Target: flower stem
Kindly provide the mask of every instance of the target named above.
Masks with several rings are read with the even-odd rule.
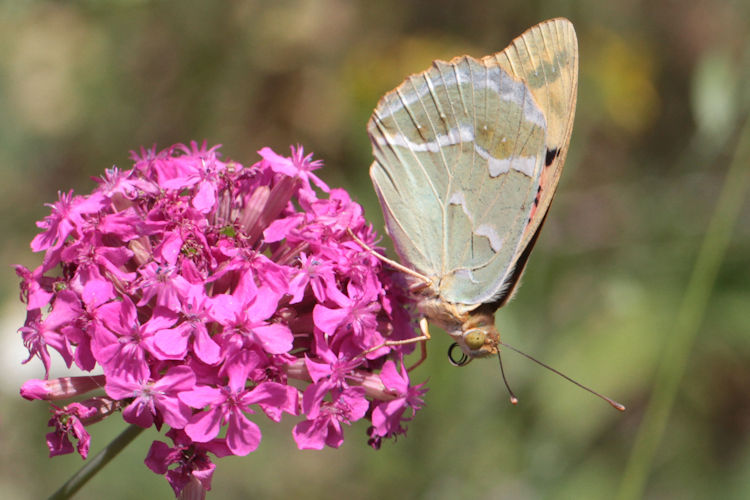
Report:
[[[653,390],[623,477],[618,496],[620,500],[638,499],[642,497],[653,461],[660,444],[684,374],[695,338],[703,321],[706,308],[721,264],[729,243],[750,183],[750,119],[746,118],[735,151],[713,214],[706,232],[670,336],[665,345],[665,351],[658,367]]]
[[[134,425],[130,425],[108,445],[87,463],[59,489],[49,497],[49,500],[59,500],[71,498],[82,486],[141,433],[144,429]]]

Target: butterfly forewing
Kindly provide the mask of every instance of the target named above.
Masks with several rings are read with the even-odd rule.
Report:
[[[499,292],[512,271],[512,265],[521,248],[522,238],[533,208],[545,160],[547,123],[544,115],[526,84],[495,62],[462,56],[447,63],[438,61],[427,71],[410,77],[380,101],[368,125],[375,157],[371,173],[385,215],[387,227],[401,258],[406,265],[436,281],[437,293],[446,301],[463,304],[477,304],[488,301]]]
[[[540,190],[520,247],[524,250],[535,235],[546,214],[555,192],[566,156],[574,119],[577,93],[578,71],[578,49],[575,31],[569,20],[560,18],[541,23],[531,28],[514,40],[510,46],[500,53],[482,59],[487,64],[498,64],[515,77],[525,82],[547,121],[547,133],[545,157],[545,166],[542,172],[539,185]]]

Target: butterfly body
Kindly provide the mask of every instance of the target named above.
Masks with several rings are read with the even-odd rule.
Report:
[[[450,334],[469,359],[498,353],[499,336],[494,325],[494,311],[508,301],[515,288],[544,221],[562,169],[571,132],[576,98],[578,57],[576,36],[570,21],[555,18],[530,28],[503,51],[480,59],[464,56],[447,61],[435,61],[430,69],[411,76],[380,100],[367,126],[375,158],[370,172],[386,221],[386,228],[402,261],[411,272],[418,312]]]

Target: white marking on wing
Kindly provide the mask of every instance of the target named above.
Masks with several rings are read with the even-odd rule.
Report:
[[[426,142],[415,142],[410,140],[401,133],[393,135],[388,134],[381,137],[376,137],[376,142],[380,145],[388,145],[405,147],[414,152],[430,152],[435,153],[439,152],[441,148],[458,144],[465,142],[473,142],[475,137],[473,127],[468,125],[464,125],[457,129],[455,128],[450,129],[447,134],[443,134],[436,136],[435,140]]]
[[[483,148],[475,144],[475,150],[479,156],[487,161],[490,175],[493,178],[507,172],[512,168],[517,171],[522,173],[529,177],[532,177],[536,166],[536,157],[521,157],[497,159],[493,157]]]
[[[474,230],[475,234],[486,237],[489,241],[492,250],[496,253],[502,249],[504,241],[504,238],[501,238],[497,233],[494,227],[488,224],[482,224]]]
[[[438,135],[435,140],[426,142],[415,142],[410,140],[402,134],[377,136],[375,139],[378,145],[386,146],[386,145],[403,147],[415,152],[425,152],[438,153],[441,148],[474,141],[475,137],[473,126],[464,125],[457,129],[455,128],[450,129],[447,134]],[[533,176],[536,163],[536,157],[520,157],[499,159],[491,156],[487,150],[474,143],[474,149],[479,156],[487,161],[490,175],[494,178],[512,169],[522,173],[529,177]]]
[[[452,193],[448,201],[451,205],[460,205],[464,213],[471,223],[473,233],[479,236],[486,237],[489,241],[492,250],[496,253],[502,249],[504,241],[504,238],[499,236],[494,226],[487,224],[481,224],[474,230],[474,218],[472,214],[468,209],[465,197],[463,191],[457,191]]]
[[[462,210],[471,223],[473,228],[473,215],[469,212],[466,201],[464,195],[463,191],[457,191],[452,194],[448,200],[449,204],[458,205],[462,206]]]

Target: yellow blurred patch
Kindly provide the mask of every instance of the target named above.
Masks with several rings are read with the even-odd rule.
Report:
[[[483,55],[482,50],[470,47],[460,40],[442,36],[437,38],[419,37],[406,37],[397,39],[387,47],[373,43],[361,45],[347,64],[347,81],[351,81],[353,97],[359,102],[368,103],[369,108],[374,108],[379,98],[388,90],[397,86],[409,75],[425,70],[437,59],[448,60],[456,56],[467,54],[477,56]]]
[[[594,43],[587,46],[581,57],[581,69],[586,78],[593,84],[595,91],[594,97],[598,99],[599,108],[608,115],[606,119],[632,134],[639,134],[649,129],[653,124],[660,111],[661,102],[655,84],[655,62],[651,51],[643,41],[626,39],[615,33],[608,31],[600,31],[594,34]]]

